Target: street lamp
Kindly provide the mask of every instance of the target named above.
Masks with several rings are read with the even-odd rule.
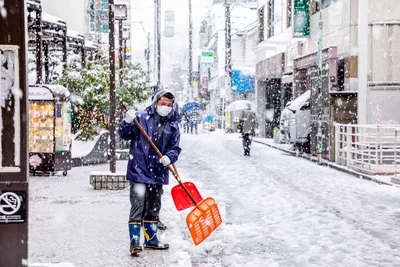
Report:
[[[323,76],[322,78],[323,72],[323,36],[323,29],[322,8],[321,1],[319,0],[318,1],[320,5],[319,15],[319,30],[318,53],[318,126],[317,137],[318,159],[320,165],[322,162],[323,145],[322,122],[322,109],[323,101],[322,103],[323,97],[322,91],[323,81]]]
[[[118,22],[119,28],[119,83],[121,87],[123,80],[122,82],[123,62],[123,34],[123,22],[125,19],[126,21],[128,16],[127,11],[127,6],[122,4],[118,4],[120,5],[115,5],[114,11],[115,13],[115,18]]]

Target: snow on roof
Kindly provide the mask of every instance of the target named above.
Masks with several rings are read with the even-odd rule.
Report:
[[[70,37],[78,39],[84,39],[84,38],[83,34],[80,33],[76,31],[69,29],[67,29],[67,36]]]
[[[378,20],[376,21],[370,22],[370,24],[375,25],[400,25],[400,20],[384,20],[382,21]]]
[[[64,95],[65,97],[69,97],[70,95],[70,94],[69,90],[65,87],[61,85],[45,84],[43,84],[42,87],[46,87],[47,88],[53,92],[53,94],[60,95]]]
[[[32,0],[28,0],[27,3],[30,5],[34,5],[39,6],[42,5],[38,2]]]
[[[42,14],[42,20],[50,23],[57,24],[63,26],[67,25],[65,24],[67,23],[63,20],[57,17],[44,12]]]
[[[90,48],[97,49],[98,47],[98,45],[93,42],[89,40],[86,40],[85,38],[85,47]]]

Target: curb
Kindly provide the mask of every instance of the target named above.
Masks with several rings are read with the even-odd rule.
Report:
[[[321,165],[324,166],[340,171],[344,173],[349,174],[357,178],[370,181],[382,185],[393,186],[400,187],[400,186],[377,179],[374,177],[370,175],[355,171],[328,161],[324,160]],[[277,150],[287,153],[291,154],[292,156],[296,156],[296,152],[274,145],[262,142],[262,141],[257,140],[253,139],[253,142],[264,145]],[[318,161],[315,157],[302,154],[298,156],[298,157],[311,161],[315,163],[318,163]]]

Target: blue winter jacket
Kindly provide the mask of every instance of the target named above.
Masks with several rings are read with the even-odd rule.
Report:
[[[163,166],[160,162],[160,158],[140,131],[133,122],[129,124],[122,120],[119,127],[118,132],[121,137],[126,140],[131,140],[130,151],[130,159],[128,163],[127,174],[127,180],[149,184],[169,184],[169,173],[168,168]],[[157,146],[163,155],[169,156],[171,164],[175,163],[178,159],[181,149],[179,146],[180,142],[179,117],[176,112],[171,112],[168,116],[166,124],[161,137],[159,141],[157,141],[157,128],[155,116],[155,109],[153,104],[144,111],[136,113],[136,118]]]

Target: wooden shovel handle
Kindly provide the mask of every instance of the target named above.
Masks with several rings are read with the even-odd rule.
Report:
[[[185,192],[189,197],[195,206],[197,203],[189,191],[182,182],[177,171],[175,164],[174,163],[171,168],[171,165],[166,166],[173,175],[178,182],[180,186],[184,189]],[[135,117],[134,122],[139,130],[147,140],[152,147],[156,152],[161,159],[163,156],[159,149],[157,147],[152,140],[148,135],[139,122]]]

